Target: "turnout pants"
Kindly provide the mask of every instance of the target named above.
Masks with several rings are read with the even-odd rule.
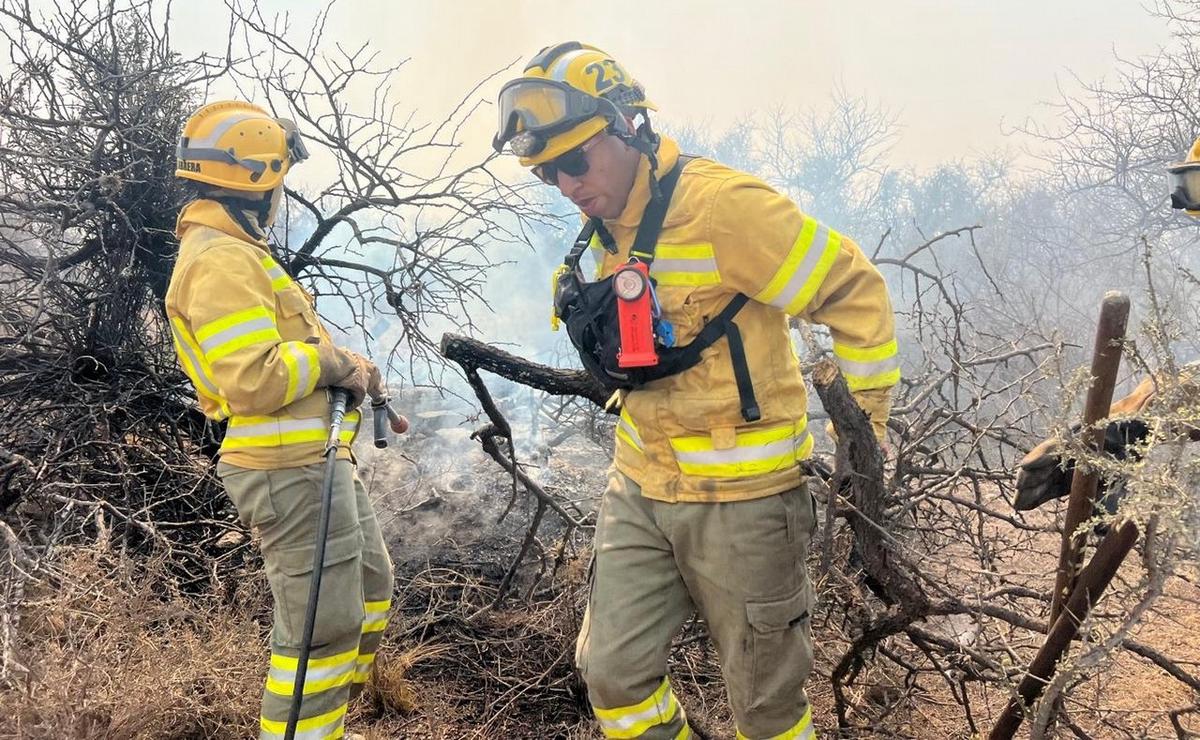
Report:
[[[329,528],[317,612],[296,739],[341,738],[348,700],[357,695],[368,680],[388,617],[393,583],[392,565],[367,494],[350,461],[337,460]],[[284,736],[295,681],[312,570],[324,464],[267,471],[246,469],[220,462],[217,471],[244,524],[261,531],[261,547],[274,604],[270,664],[262,697],[260,739],[273,740]]]
[[[806,740],[815,736],[804,686],[812,667],[810,612],[814,600],[805,560],[816,522],[814,501],[803,482],[794,490],[749,501],[717,503],[666,503],[642,497],[639,485],[614,469],[602,502],[596,531],[593,585],[577,645],[576,660],[588,687],[589,697],[604,734],[610,738],[676,739],[692,737],[683,708],[673,693],[666,669],[671,641],[695,609],[705,621],[717,649],[740,740]]]

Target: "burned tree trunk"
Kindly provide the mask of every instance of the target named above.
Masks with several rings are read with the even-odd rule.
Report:
[[[474,339],[454,334],[444,334],[441,341],[441,353],[445,358],[457,363],[466,370],[482,369],[526,386],[555,395],[570,395],[582,397],[603,408],[612,394],[585,371],[560,369],[535,363]]]

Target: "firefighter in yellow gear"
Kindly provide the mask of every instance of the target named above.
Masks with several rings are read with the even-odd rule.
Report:
[[[692,734],[666,671],[671,640],[694,610],[700,612],[718,649],[739,738],[786,739],[816,736],[804,688],[812,667],[811,615],[815,598],[805,563],[817,516],[801,464],[812,452],[805,387],[789,328],[789,316],[828,326],[834,353],[852,392],[883,439],[899,368],[892,310],[884,280],[856,244],[758,179],[708,159],[682,157],[675,141],[651,131],[645,92],[622,65],[598,48],[571,42],[544,49],[499,94],[498,151],[507,145],[535,174],[578,205],[588,225],[602,280],[633,257],[649,261],[662,319],[671,323],[676,345],[703,347],[687,369],[621,391],[615,458],[598,517],[592,590],[577,646],[577,657],[600,728],[610,738],[686,738]],[[642,253],[633,248],[648,213],[663,207],[662,227]],[[708,327],[732,315],[716,341]]]
[[[260,738],[283,738],[292,697],[314,555],[326,438],[330,425],[329,387],[347,388],[353,397],[341,433],[319,603],[296,738],[342,738],[348,701],[366,685],[388,618],[393,580],[392,564],[350,450],[362,416],[356,408],[366,394],[383,395],[380,373],[367,359],[334,345],[315,311],[312,298],[273,256],[266,239],[280,202],[285,174],[308,155],[295,125],[246,102],[224,101],[203,106],[185,124],[178,148],[176,176],[190,180],[195,197],[180,210],[176,232],[181,244],[165,302],[179,362],[195,387],[201,409],[211,420],[227,424],[217,472],[244,525],[257,529],[274,604],[270,662],[262,696]]]

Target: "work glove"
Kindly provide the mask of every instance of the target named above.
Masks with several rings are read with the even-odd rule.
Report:
[[[344,389],[350,393],[347,409],[358,408],[367,394],[375,398],[384,397],[384,391],[382,377],[377,367],[368,359],[354,352],[337,347],[327,342],[314,341],[311,337],[307,342],[316,344],[320,369],[320,374],[317,387],[335,387]]]

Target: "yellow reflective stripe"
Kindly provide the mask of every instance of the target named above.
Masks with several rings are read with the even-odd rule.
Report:
[[[636,738],[652,727],[669,723],[681,709],[671,690],[668,678],[650,697],[635,705],[610,709],[593,708],[604,735],[610,738]]]
[[[898,367],[889,371],[869,376],[860,376],[844,373],[847,383],[848,389],[852,391],[870,390],[890,387],[899,383],[901,376],[901,372]]]
[[[754,296],[754,300],[776,306],[792,315],[797,315],[804,309],[819,289],[836,258],[841,242],[841,235],[805,215],[801,229],[787,257],[763,290]]]
[[[840,344],[835,342],[833,348],[836,360],[847,382],[848,387],[853,391],[889,387],[898,383],[900,378],[900,372],[897,341],[894,339],[883,344],[866,348],[858,348]]]
[[[368,653],[359,655],[356,663],[353,680],[356,683],[364,683],[369,680],[375,657],[375,653]]]
[[[736,433],[735,446],[728,449],[715,449],[711,436],[676,437],[670,440],[680,471],[687,475],[718,478],[739,478],[756,476],[791,468],[810,455],[813,447],[813,440],[807,429],[807,418],[801,418],[796,423]]]
[[[692,733],[689,726],[685,724],[685,725],[676,736],[674,740],[688,740],[692,737]]]
[[[180,317],[172,317],[171,326],[176,352],[184,371],[192,381],[197,393],[218,404],[219,411],[215,419],[219,421],[229,417],[231,413],[227,401],[222,397],[201,350]]]
[[[836,357],[852,362],[865,363],[879,362],[895,356],[898,351],[898,342],[894,339],[876,346],[863,348],[842,344],[835,341],[833,345],[833,350]]]
[[[616,435],[618,439],[624,442],[639,452],[643,451],[643,445],[640,436],[632,419],[625,408],[622,408],[621,413],[616,428]]]
[[[306,397],[312,393],[319,376],[319,358],[315,345],[299,342],[288,342],[280,345],[280,354],[287,370],[288,382],[282,405],[288,405],[298,398]]]
[[[235,416],[231,420],[222,446],[222,450],[269,447],[318,442],[327,443],[329,432],[329,420],[319,417],[296,419],[290,417],[256,416]],[[355,409],[345,415],[339,438],[340,445],[348,446],[352,443],[361,421],[361,412]]]
[[[328,435],[328,422],[322,418],[293,419],[289,417],[251,416],[235,416],[230,422],[222,447],[226,449],[233,449],[251,447],[266,447],[311,442],[326,442]]]
[[[287,274],[272,257],[268,256],[260,260],[261,264],[267,272],[271,282],[271,286],[273,291],[277,292],[288,286],[293,282]]]
[[[344,736],[343,720],[347,710],[347,704],[342,704],[338,708],[326,713],[298,721],[296,727],[295,740],[332,740]],[[260,740],[282,740],[286,734],[287,721],[270,721],[264,717],[260,719]]]
[[[339,434],[339,444],[345,446],[351,445],[357,433],[361,418],[361,412],[356,409],[347,412],[344,417],[342,427]]]
[[[308,662],[308,671],[317,668],[325,668],[338,665],[348,661],[352,662],[358,656],[358,647],[340,653],[322,658],[310,658]],[[299,658],[295,657],[272,653],[270,657],[270,666],[294,671],[299,667]]]
[[[278,343],[282,341],[275,323],[275,315],[264,306],[256,306],[223,317],[198,329],[195,335],[206,358],[210,363],[218,360],[242,348],[263,342]]]
[[[357,647],[349,651],[323,658],[310,658],[307,666],[303,692],[305,695],[319,693],[351,682],[356,667]],[[298,658],[272,653],[266,687],[272,693],[283,696],[291,696],[293,692],[299,663]]]
[[[388,622],[388,613],[391,604],[391,600],[380,601],[364,602],[364,620],[362,628],[363,633],[384,631]]]
[[[655,250],[655,260],[652,264],[651,272],[660,286],[695,286],[720,284],[721,280],[712,244],[674,245],[658,244]]]
[[[203,345],[210,338],[228,329],[258,318],[267,318],[274,319],[274,314],[267,307],[259,305],[225,315],[198,328],[195,334],[196,339]]]
[[[782,733],[765,738],[759,738],[755,740],[810,740],[816,737],[815,729],[812,725],[811,716],[811,706],[809,706],[799,721],[792,727]],[[739,730],[736,734],[737,740],[752,740]]]
[[[606,251],[599,237],[598,233],[594,232],[589,240],[589,248],[595,264],[594,279],[599,279],[602,272],[603,264]]]

